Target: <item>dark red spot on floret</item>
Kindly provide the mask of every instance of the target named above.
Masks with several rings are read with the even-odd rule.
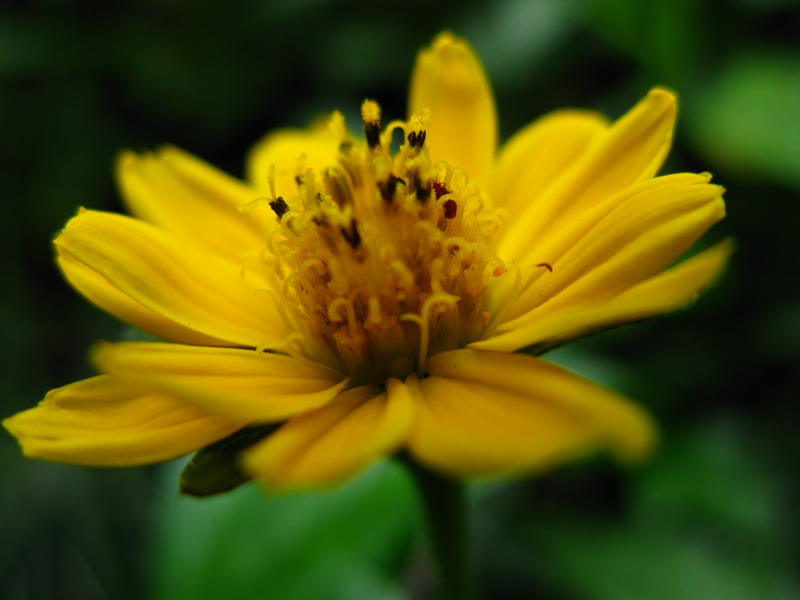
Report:
[[[444,204],[444,217],[447,219],[452,219],[456,217],[457,211],[457,203],[452,199],[448,199]]]
[[[434,180],[433,184],[433,189],[437,199],[439,199],[446,194],[450,193],[446,186],[443,182],[435,181]]]

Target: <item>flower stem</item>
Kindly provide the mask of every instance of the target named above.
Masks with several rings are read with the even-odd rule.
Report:
[[[442,476],[427,469],[406,455],[404,461],[415,481],[424,511],[430,539],[432,554],[438,568],[441,600],[473,600],[477,598],[474,576],[465,487],[461,482]]]

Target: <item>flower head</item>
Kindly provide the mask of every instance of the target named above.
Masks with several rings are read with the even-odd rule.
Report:
[[[645,455],[653,440],[652,422],[634,403],[531,355],[597,330],[673,310],[689,302],[718,275],[730,250],[724,243],[664,271],[725,212],[720,189],[704,173],[654,177],[668,150],[676,113],[673,94],[657,88],[613,125],[592,112],[566,110],[545,116],[518,133],[496,154],[496,116],[491,91],[478,60],[464,41],[444,32],[419,55],[412,79],[409,120],[384,123],[378,104],[368,99],[362,106],[363,135],[350,136],[339,113],[306,131],[282,130],[267,136],[251,154],[248,183],[237,181],[176,148],[120,156],[118,176],[123,197],[136,218],[82,210],[55,240],[59,264],[70,283],[97,305],[133,325],[171,342],[131,342],[100,345],[92,356],[102,375],[52,391],[39,406],[4,421],[29,456],[83,464],[130,465],[170,459],[215,442],[245,428],[274,423],[282,425],[240,453],[245,472],[278,487],[298,487],[335,482],[402,448],[429,467],[458,476],[544,468],[593,447],[608,446],[623,458]]]

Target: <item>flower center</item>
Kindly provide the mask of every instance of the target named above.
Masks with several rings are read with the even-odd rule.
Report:
[[[415,371],[424,375],[427,356],[443,351],[458,348],[481,337],[490,318],[484,310],[492,278],[505,273],[505,266],[488,251],[488,239],[501,224],[497,212],[488,210],[476,185],[469,182],[468,173],[445,162],[431,163],[426,145],[425,116],[420,114],[408,123],[394,122],[382,131],[378,104],[366,100],[361,108],[366,144],[347,140],[342,115],[333,115],[332,126],[341,139],[336,163],[318,173],[298,167],[296,195],[292,198],[274,197],[269,203],[282,225],[270,236],[268,248],[274,257],[283,297],[284,315],[301,335],[304,352],[315,359],[334,364],[350,373],[355,384],[378,383],[388,377],[403,378]],[[389,149],[394,130],[402,128],[405,140],[395,154]]]

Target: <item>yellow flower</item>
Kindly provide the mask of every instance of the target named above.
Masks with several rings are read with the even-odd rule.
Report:
[[[282,130],[267,136],[250,155],[247,183],[238,181],[178,149],[166,147],[153,154],[123,153],[117,170],[122,194],[134,218],[84,209],[55,240],[60,266],[71,285],[100,307],[134,326],[170,341],[103,344],[92,355],[102,375],[51,391],[40,405],[4,421],[28,456],[88,465],[133,465],[171,459],[215,442],[246,426],[286,422],[241,455],[245,470],[275,487],[292,488],[332,483],[355,473],[375,459],[404,449],[419,462],[446,475],[467,476],[542,469],[595,447],[608,447],[624,459],[645,455],[655,437],[649,417],[627,400],[519,349],[546,349],[590,332],[673,310],[690,301],[718,275],[730,250],[724,243],[663,271],[725,213],[721,191],[706,174],[655,175],[668,151],[675,117],[675,99],[667,90],[655,89],[613,125],[595,113],[567,109],[544,116],[518,133],[497,153],[495,105],[479,61],[464,41],[444,32],[419,56],[412,76],[409,119],[382,126],[379,106],[370,100],[362,104],[364,139],[348,137],[341,114],[308,130]]]

